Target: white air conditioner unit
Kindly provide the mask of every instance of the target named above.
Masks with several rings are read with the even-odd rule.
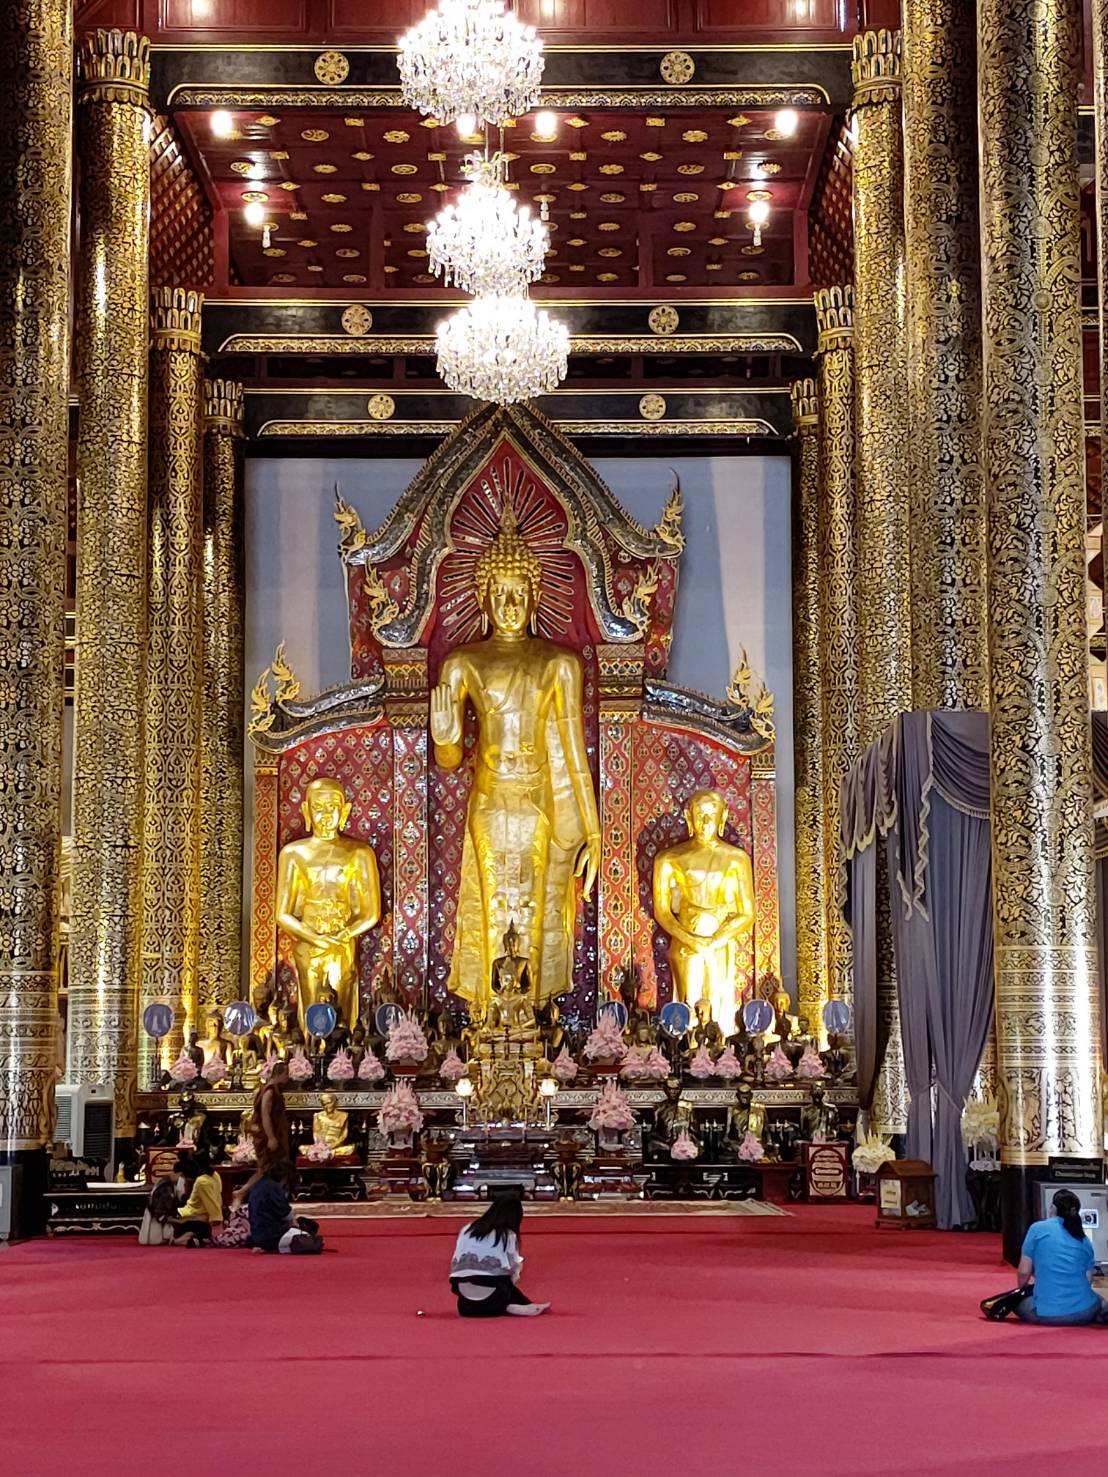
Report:
[[[75,1158],[110,1162],[113,1156],[114,1140],[114,1097],[111,1085],[103,1084],[80,1085],[61,1083],[55,1089],[56,1112],[55,1141],[66,1144]]]

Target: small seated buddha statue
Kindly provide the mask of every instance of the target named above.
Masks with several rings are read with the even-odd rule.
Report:
[[[764,1081],[766,1054],[766,1038],[759,1034],[749,1038],[747,1050],[744,1057],[744,1075],[760,1087]]]
[[[552,1061],[556,1058],[567,1043],[567,1032],[562,1017],[560,998],[552,998],[547,1004],[541,1015],[543,1039],[547,1058]]]
[[[724,1048],[724,1040],[722,1030],[712,1017],[712,1002],[707,996],[701,996],[694,1005],[696,1023],[691,1032],[689,1055],[694,1055],[703,1046],[714,1059]]]
[[[205,1017],[203,1037],[199,1040],[198,1045],[203,1057],[201,1072],[219,1057],[227,1067],[227,1076],[229,1077],[236,1046],[234,1040],[225,1032],[222,1014],[217,1010],[213,1010]]]
[[[829,1080],[837,1083],[849,1076],[851,1069],[851,1059],[843,1037],[836,1033],[828,1033],[828,1048],[821,1055]]]
[[[321,1109],[314,1114],[312,1122],[313,1140],[325,1142],[333,1159],[349,1159],[356,1156],[356,1147],[348,1142],[349,1114],[338,1107],[336,1094],[328,1091],[321,1094]]]
[[[508,1045],[522,1047],[524,1055],[536,1056],[542,1053],[538,1038],[538,1025],[534,1007],[530,998],[531,980],[528,962],[519,956],[517,933],[513,922],[502,938],[505,953],[494,961],[492,972],[492,993],[483,1034],[485,1042],[500,1036]]]
[[[741,1144],[747,1133],[752,1133],[764,1146],[765,1122],[765,1111],[763,1107],[753,1103],[753,1089],[749,1083],[741,1083],[737,1090],[736,1104],[729,1108],[724,1138],[726,1144],[730,1147],[736,1148]]]
[[[350,1033],[347,1027],[341,1002],[335,989],[327,982],[319,987],[316,1003],[330,1005],[335,1011],[336,1023],[331,1032],[324,1038],[316,1038],[324,1044],[328,1055],[349,1044]]]
[[[286,1005],[278,1008],[276,1020],[271,1030],[270,1043],[273,1051],[280,1059],[287,1059],[296,1049],[305,1047],[305,1041],[297,1022],[295,1010]]]
[[[463,1059],[468,1062],[476,1060],[479,1055],[481,1042],[485,1027],[486,1011],[483,1002],[475,1000],[470,1003],[468,1021],[460,1033]]]
[[[825,1100],[825,1089],[822,1081],[816,1080],[811,1087],[811,1103],[802,1113],[801,1124],[803,1137],[812,1142],[829,1142],[838,1138],[839,1130],[839,1114],[837,1108]]]
[[[805,1051],[813,1046],[813,1039],[810,1029],[809,1019],[805,1014],[797,1017],[782,1045],[786,1055],[795,1070]]]
[[[461,1040],[453,1012],[445,1006],[431,1017],[430,1026],[430,1054],[435,1067],[439,1067],[453,1049],[457,1053],[461,1045]]]
[[[749,1037],[744,1024],[741,1007],[735,1014],[734,1019],[736,1029],[734,1033],[726,1038],[725,1045],[731,1048],[740,1061],[744,1060],[749,1046]]]

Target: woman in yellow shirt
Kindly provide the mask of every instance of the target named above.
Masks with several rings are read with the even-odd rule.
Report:
[[[179,1181],[183,1181],[187,1199],[173,1223],[175,1231],[174,1244],[194,1246],[210,1241],[214,1233],[222,1229],[224,1215],[220,1179],[213,1173],[210,1157],[206,1152],[200,1151],[188,1156],[183,1156],[175,1166]]]

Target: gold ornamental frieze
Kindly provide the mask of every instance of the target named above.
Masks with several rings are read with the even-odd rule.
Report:
[[[624,353],[681,355],[747,353],[804,353],[804,345],[795,334],[784,332],[753,332],[686,334],[673,337],[646,336],[639,334],[571,334],[570,354],[601,353]],[[280,335],[238,332],[229,335],[218,345],[218,354],[251,354],[407,355],[432,357],[436,352],[434,335],[417,336],[369,335],[360,337],[328,334]]]

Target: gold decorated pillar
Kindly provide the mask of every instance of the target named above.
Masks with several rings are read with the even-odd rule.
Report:
[[[1093,838],[1084,587],[1084,488],[1077,129],[1081,0],[980,0],[979,65],[984,351],[984,456],[988,514],[992,825],[998,1072],[1005,1250],[1013,1258],[1029,1214],[1031,1182],[1053,1156],[1100,1160],[1102,1152]]]
[[[198,1029],[198,979],[200,923],[200,800],[203,686],[202,591],[203,374],[200,336],[202,299],[196,292],[162,286],[153,292],[150,415],[150,483],[147,695],[145,709],[145,794],[143,883],[143,970],[139,1009],[159,1000],[173,1007],[177,1022],[170,1049],[179,1045],[189,1028]]]
[[[203,743],[200,838],[201,844],[199,987],[201,1007],[240,999],[243,853],[244,672],[243,633],[244,609],[242,527],[243,463],[243,386],[226,380],[205,382],[203,469],[204,511],[203,542]]]
[[[853,1002],[853,960],[851,935],[843,917],[844,888],[840,845],[840,789],[842,778],[859,755],[855,450],[855,382],[853,348],[853,289],[848,285],[818,290],[814,297],[819,331],[818,354],[820,422],[819,449],[819,487],[821,503],[820,549],[819,682],[822,704],[822,836],[827,894],[827,961],[829,998]]]
[[[29,1192],[45,1186],[45,1156],[38,1152],[51,1142],[57,1037],[57,956],[61,808],[65,566],[67,511],[69,359],[69,255],[71,164],[72,21],[69,0],[0,0],[0,45],[9,64],[0,94],[0,672],[4,717],[0,732],[4,803],[0,811],[0,909],[6,920],[0,935],[0,1160],[31,1157],[24,1170]]]
[[[1105,513],[1105,497],[1108,490],[1108,371],[1108,0],[1091,0],[1092,38],[1092,61],[1094,85],[1096,223],[1099,323],[1100,450],[1100,487],[1103,609],[1105,622],[1108,623],[1108,520]]]
[[[149,42],[130,33],[98,31],[81,45],[79,103],[81,249],[76,289],[76,360],[80,410],[73,815],[74,845],[69,971],[68,1078],[75,1082],[115,1084],[117,1136],[134,1133],[135,1013],[141,966],[142,834],[144,669],[146,642],[146,425],[148,382]]]
[[[855,37],[853,67],[856,140],[854,157],[856,430],[860,721],[863,747],[874,741],[899,713],[912,708],[908,470],[908,448],[900,33],[881,30]]]
[[[821,1008],[828,996],[828,916],[824,844],[823,747],[820,669],[820,614],[823,594],[820,572],[820,428],[818,389],[815,379],[803,379],[792,384],[792,409],[797,438],[793,508],[793,611],[795,817],[798,1014],[806,1016],[817,1034],[822,1033]]]
[[[857,438],[857,521],[860,737],[863,748],[873,742],[899,714],[913,707],[907,384],[906,301],[900,32],[879,30],[856,36],[853,47],[855,147],[854,160],[856,426]],[[907,1109],[884,847],[879,845],[877,893],[877,1047],[880,1066],[872,1112],[873,1125],[881,1132],[900,1132],[907,1128]]]
[[[982,378],[976,98],[976,29],[974,5],[964,0],[903,0],[904,169],[908,331],[908,419],[910,459],[912,697],[915,708],[988,708],[985,520],[980,421]]]

